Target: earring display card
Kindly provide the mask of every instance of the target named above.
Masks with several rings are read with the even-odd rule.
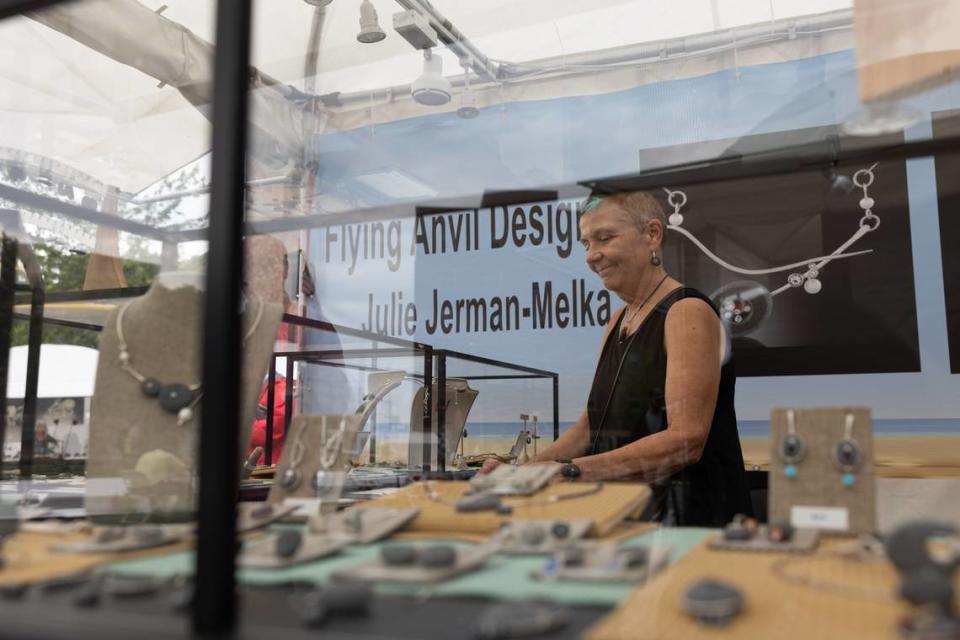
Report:
[[[293,503],[312,500],[335,501],[340,497],[360,423],[359,416],[347,414],[303,415],[293,417],[267,501],[274,504],[285,501]]]
[[[329,514],[319,514],[311,516],[308,521],[308,527],[310,532],[347,540],[349,543],[368,544],[383,539],[405,526],[416,517],[420,510],[416,507],[394,507],[356,506],[346,510]]]
[[[777,541],[771,540],[768,534],[769,528],[765,525],[760,525],[754,535],[748,539],[740,540],[725,539],[722,535],[710,541],[708,545],[710,549],[737,551],[782,552],[808,553],[815,549],[819,540],[819,531],[815,529],[795,529],[789,540]]]
[[[452,563],[434,566],[426,563],[414,561],[405,565],[389,565],[381,558],[338,571],[333,574],[334,579],[370,582],[429,583],[439,582],[478,568],[486,562],[498,549],[493,543],[474,546],[453,548]]]
[[[237,531],[241,533],[256,530],[293,513],[297,507],[293,505],[281,505],[266,503],[238,503]]]
[[[144,550],[174,544],[185,540],[193,535],[193,525],[135,525],[99,528],[90,539],[54,545],[49,549],[57,553],[112,553]]]
[[[583,542],[569,545],[556,552],[543,569],[535,571],[532,575],[535,579],[582,582],[638,582],[648,580],[669,563],[674,548],[664,545],[641,546],[637,545],[620,546],[616,544],[592,542]]]
[[[771,454],[769,510],[771,521],[782,520],[797,528],[811,528],[826,532],[856,534],[875,531],[876,521],[873,439],[871,414],[868,408],[841,408],[774,409],[771,414]]]
[[[568,546],[575,541],[585,537],[593,524],[590,520],[513,520],[506,523],[492,538],[500,547],[500,553],[509,554],[551,554],[557,552],[561,547]]]
[[[515,495],[525,496],[534,494],[544,487],[559,470],[560,464],[536,464],[523,466],[507,465],[500,465],[487,475],[476,475],[470,481],[470,490],[475,493],[489,493],[502,496]]]
[[[284,568],[302,564],[323,558],[339,551],[348,544],[347,540],[327,536],[306,534],[295,532],[300,535],[286,535],[282,532],[277,534],[271,534],[250,542],[245,543],[242,552],[238,557],[237,564],[245,568],[272,569]]]

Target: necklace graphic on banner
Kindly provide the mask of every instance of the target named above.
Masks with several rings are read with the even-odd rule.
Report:
[[[621,344],[625,341],[628,335],[626,328],[626,325],[632,321],[643,307],[653,296],[668,277],[668,275],[664,275],[663,277],[654,288],[635,309],[631,314],[628,306],[628,308],[621,323],[621,329],[618,340]]]
[[[129,347],[123,331],[123,320],[127,309],[132,301],[121,307],[117,317],[116,329],[118,342],[118,360],[121,368],[138,382],[143,395],[150,398],[156,398],[162,409],[177,416],[177,426],[182,426],[193,420],[193,410],[202,397],[202,383],[187,384],[176,381],[164,384],[156,378],[144,375],[133,366]],[[250,294],[259,302],[255,317],[243,339],[244,346],[259,326],[264,309],[264,301],[254,294]]]

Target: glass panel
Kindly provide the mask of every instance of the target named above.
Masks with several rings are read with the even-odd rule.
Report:
[[[664,537],[736,523],[730,535],[768,540],[746,517],[849,532],[890,531],[913,514],[898,496],[922,492],[907,476],[955,476],[958,409],[950,373],[953,317],[949,211],[956,191],[947,178],[956,139],[956,59],[945,28],[918,25],[915,3],[683,1],[655,7],[639,2],[424,2],[411,1],[268,8],[259,2],[253,62],[266,79],[252,90],[252,166],[251,229],[281,238],[307,278],[290,295],[291,323],[330,322],[325,354],[310,356],[305,334],[290,330],[287,348],[298,353],[295,415],[355,413],[379,376],[402,370],[402,378],[365,422],[369,448],[354,460],[353,477],[429,464],[428,484],[402,494],[426,509],[434,509],[441,478],[463,479],[486,463],[573,460],[567,476],[614,487],[649,486],[652,495],[642,517],[657,522]],[[683,610],[663,612],[659,602],[647,609],[655,627],[687,636]],[[431,432],[423,434],[417,394],[433,376]],[[922,514],[939,515],[944,501],[931,496]]]
[[[441,619],[455,614],[468,635],[510,635],[484,627],[529,614],[549,627],[566,614],[568,635],[696,637],[700,622],[726,622],[743,637],[763,637],[756,611],[776,612],[777,618],[831,625],[857,638],[957,625],[947,598],[924,608],[929,594],[839,620],[828,612],[891,598],[911,570],[925,564],[932,592],[948,593],[954,533],[947,527],[918,529],[910,567],[868,545],[838,564],[834,535],[877,534],[892,542],[900,524],[923,518],[960,526],[956,502],[960,432],[960,265],[955,252],[959,113],[956,38],[960,8],[934,0],[677,0],[672,3],[418,0],[254,2],[245,210],[244,335],[241,448],[246,457],[239,511],[294,519],[248,541],[238,555],[240,588],[270,583],[244,611],[257,626],[319,624],[351,632],[330,603],[363,597],[377,634],[432,638]],[[10,348],[3,448],[3,523],[49,513],[125,525],[193,519],[200,324],[198,288],[153,312],[150,301],[201,282],[207,255],[213,3],[150,0],[142,3],[72,3],[0,22],[0,226],[19,246],[6,249]],[[533,533],[498,533],[499,558],[458,581],[431,573],[430,600],[392,571],[390,558],[362,535],[357,505],[417,506],[418,519],[402,523],[455,559],[510,520],[562,518],[566,538],[582,518],[589,544],[545,559]],[[172,575],[187,585],[193,557],[171,554],[161,562],[110,570]],[[146,378],[185,384],[187,406],[155,400]],[[511,486],[465,485],[497,467],[528,478]],[[812,551],[812,555],[723,554],[708,547],[717,540],[735,548]],[[540,602],[509,611],[484,611],[489,599]],[[367,577],[373,590],[338,589],[339,580]],[[530,487],[538,465],[556,474],[547,486]],[[723,580],[692,590],[710,566]],[[44,335],[29,348],[31,316]]]
[[[11,323],[3,328],[5,397],[0,490],[0,583],[38,586],[70,576],[73,586],[39,606],[68,607],[75,601],[93,602],[123,588],[107,563],[191,545],[197,506],[199,416],[203,398],[201,358],[207,214],[204,192],[208,183],[212,57],[211,1],[158,11],[161,3],[79,2],[64,3],[0,21],[0,225],[4,240],[4,292],[12,294],[0,314]],[[50,625],[51,634],[76,630],[61,618],[29,613],[3,631],[20,637],[34,634],[15,625]],[[179,23],[183,10],[206,19],[189,32]],[[178,591],[189,583],[189,571],[167,585]],[[116,622],[108,616],[88,625]]]

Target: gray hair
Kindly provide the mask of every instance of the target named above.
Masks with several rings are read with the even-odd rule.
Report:
[[[583,208],[585,214],[595,209],[605,202],[614,204],[627,213],[638,229],[642,230],[650,220],[655,219],[659,220],[663,226],[665,232],[668,225],[666,215],[662,206],[652,195],[644,191],[635,191],[631,192],[623,192],[607,195],[595,195],[588,198]],[[666,239],[666,233],[664,233],[664,243]]]

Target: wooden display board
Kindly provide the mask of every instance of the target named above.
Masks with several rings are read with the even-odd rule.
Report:
[[[775,638],[779,640],[808,640],[812,638],[869,638],[873,640],[894,640],[900,637],[897,629],[898,621],[910,612],[909,606],[895,597],[900,578],[891,564],[882,558],[863,560],[837,555],[838,545],[850,545],[849,541],[830,540],[814,555],[790,556],[786,554],[754,553],[708,550],[706,541],[648,584],[635,590],[606,618],[589,630],[586,636],[589,640],[716,640],[730,638]],[[681,611],[683,593],[703,577],[721,580],[741,590],[745,600],[744,611],[726,627],[707,626]],[[782,571],[794,579],[788,580],[773,572],[774,564],[783,562],[789,557],[789,564],[782,565]],[[960,575],[955,587],[960,588]]]
[[[788,432],[787,409],[774,409],[771,414],[771,448],[769,484],[769,520],[786,520],[798,527],[817,528],[835,533],[872,533],[876,527],[875,489],[872,423],[869,408],[838,407],[840,408],[794,409],[795,432],[805,443],[806,451],[803,459],[795,464],[796,477],[787,477],[786,464],[779,454],[782,441]],[[862,465],[853,475],[855,480],[851,487],[843,484],[843,473],[834,462],[834,449],[845,436],[847,415],[853,415],[852,436],[861,449]]]
[[[3,549],[5,564],[0,569],[0,587],[23,584],[33,584],[60,577],[88,571],[97,565],[183,550],[189,548],[190,543],[183,543],[130,552],[93,554],[89,553],[59,553],[51,551],[51,547],[61,544],[91,540],[92,534],[86,532],[68,533],[39,533],[27,531],[19,531],[6,540]]]
[[[373,504],[380,506],[414,506],[420,508],[420,514],[406,527],[406,531],[459,534],[491,534],[498,530],[502,523],[511,519],[590,519],[594,523],[590,535],[601,536],[612,532],[622,520],[644,508],[652,495],[648,485],[636,483],[605,483],[599,492],[577,498],[552,501],[552,497],[587,492],[594,484],[589,482],[553,483],[531,497],[505,497],[502,502],[514,508],[509,516],[490,511],[464,513],[456,511],[455,504],[469,487],[469,483],[464,481],[430,481],[429,490],[438,494],[439,500],[432,500],[424,483],[413,484],[391,495],[377,499]]]

